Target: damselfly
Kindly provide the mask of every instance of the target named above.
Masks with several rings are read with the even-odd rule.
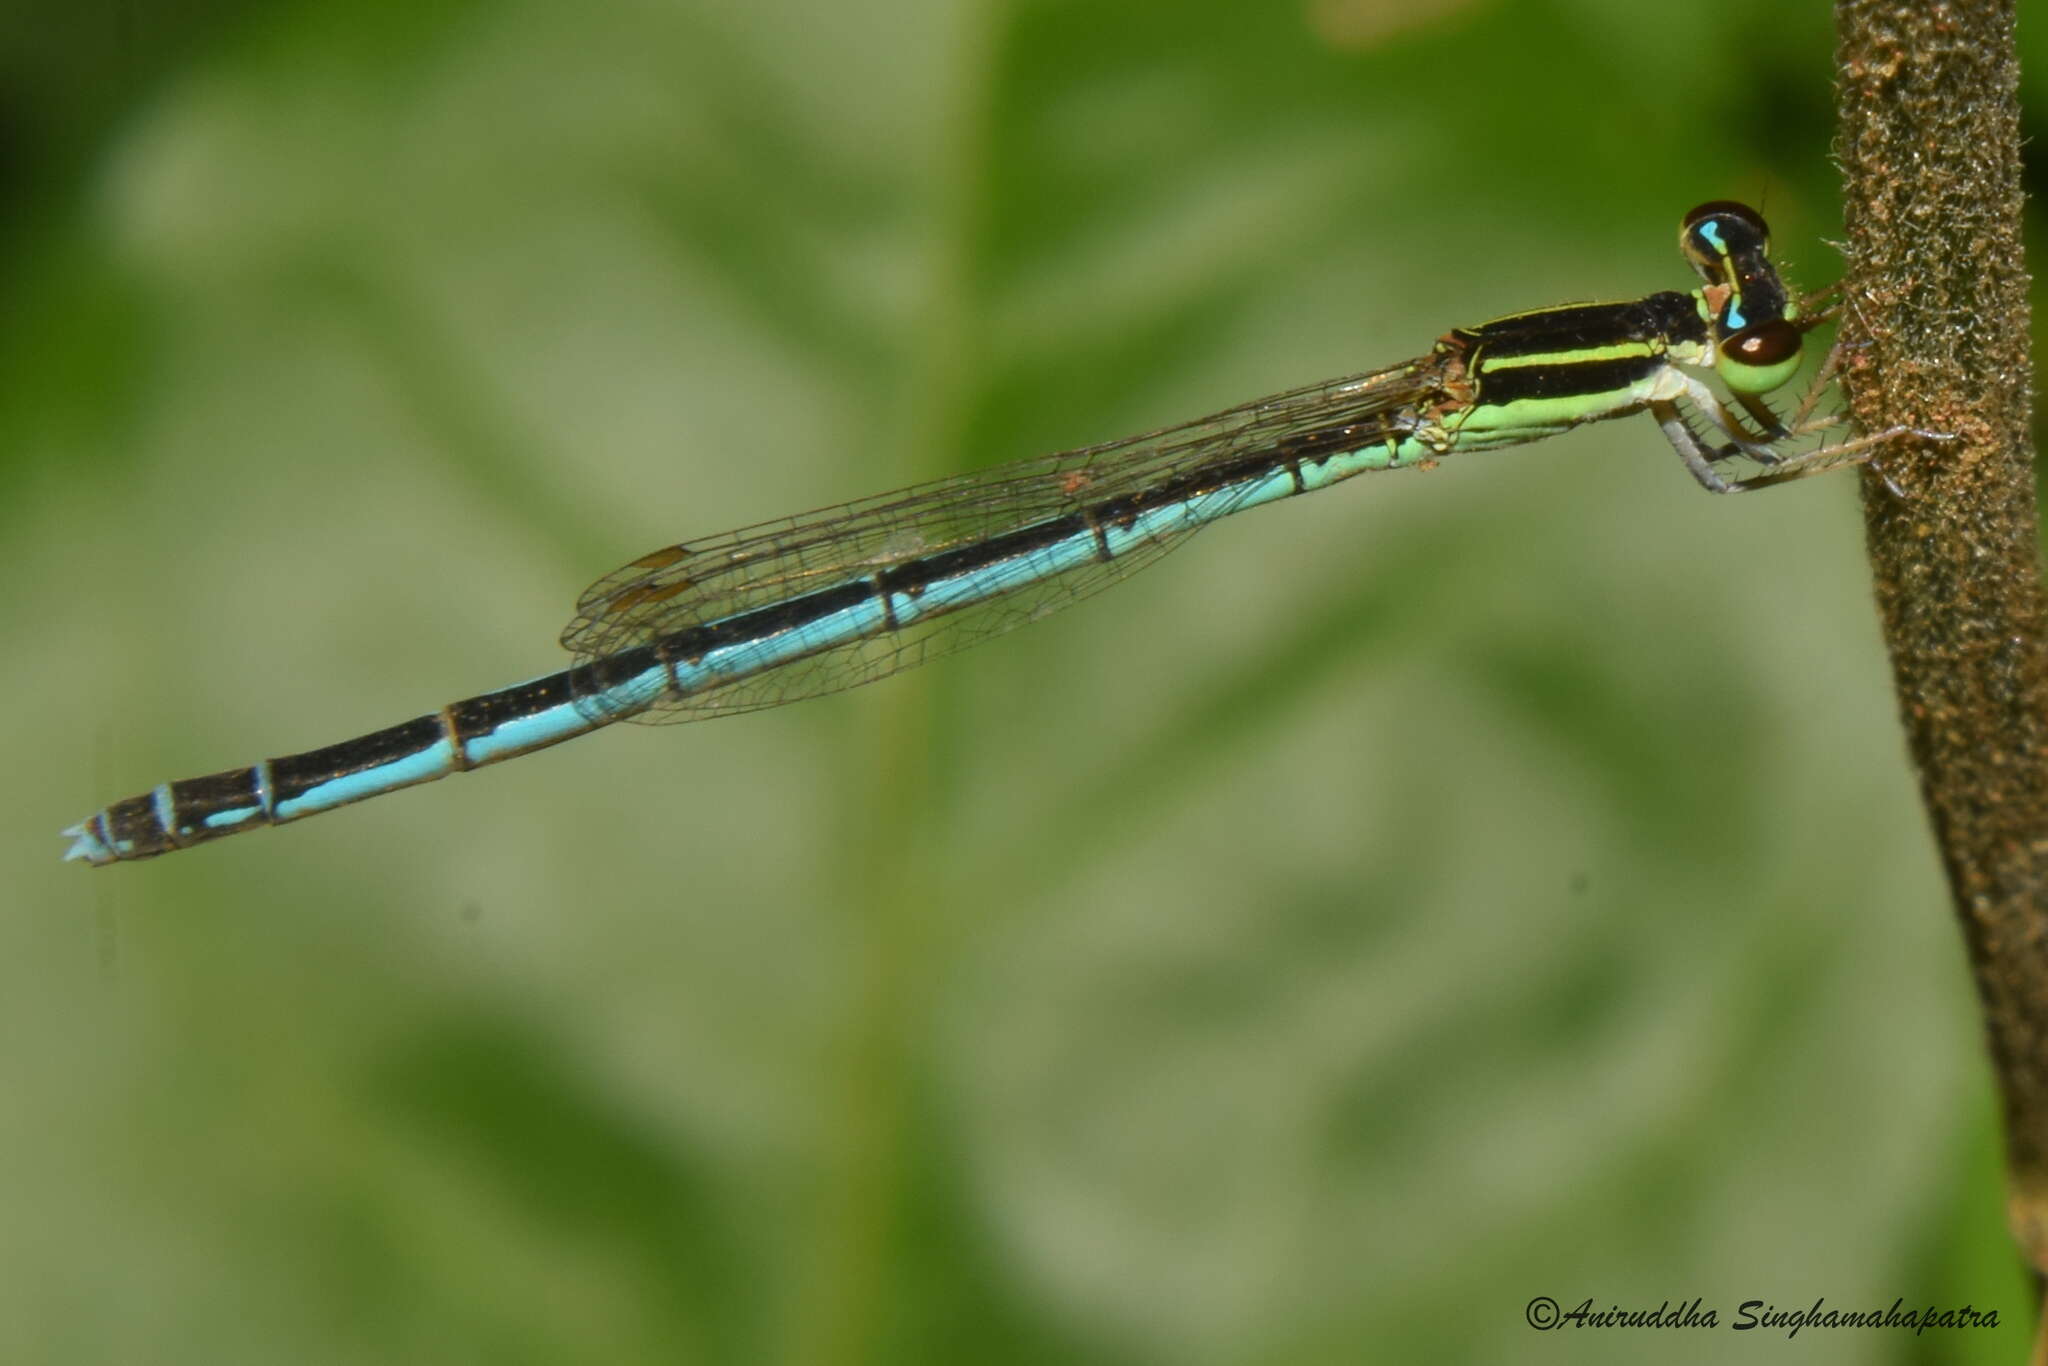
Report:
[[[576,656],[573,667],[334,745],[175,783],[114,803],[68,831],[68,859],[101,864],[149,857],[238,832],[280,823],[528,753],[621,720],[668,723],[779,705],[863,684],[1026,623],[1126,576],[1218,518],[1374,470],[1429,466],[1446,454],[1531,443],[1584,423],[1649,411],[1695,480],[1718,494],[1796,478],[1860,457],[1888,431],[1781,459],[1792,438],[1831,424],[1810,418],[1818,384],[1786,424],[1763,401],[1799,369],[1803,334],[1812,324],[1769,261],[1767,224],[1751,207],[1719,200],[1696,207],[1681,221],[1680,248],[1704,283],[1692,292],[1539,309],[1448,332],[1427,354],[1388,368],[1295,390],[1139,436],[955,477],[655,551],[600,579],[583,594],[560,642]],[[1745,479],[1727,479],[1722,465],[1742,457],[1767,468]],[[1702,380],[1718,374],[1733,406]]]

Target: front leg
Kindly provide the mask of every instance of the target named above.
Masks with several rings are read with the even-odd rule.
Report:
[[[1720,451],[1706,445],[1693,431],[1676,402],[1666,399],[1650,401],[1649,407],[1665,436],[1695,479],[1711,493],[1730,493],[1742,491],[1743,485],[1725,480],[1714,468],[1714,461],[1736,453],[1733,449]]]
[[[1691,375],[1678,372],[1670,390],[1663,397],[1667,403],[1687,402],[1729,440],[1727,445],[1711,449],[1716,460],[1742,455],[1768,467],[1780,459],[1770,443],[1791,436],[1765,407],[1760,422],[1766,429],[1762,434],[1752,433],[1730,407],[1711,389]],[[1746,407],[1752,400],[1761,408],[1761,400],[1752,395],[1739,395]]]

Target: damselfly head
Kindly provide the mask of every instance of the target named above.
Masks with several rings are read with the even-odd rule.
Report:
[[[1685,215],[1680,228],[1681,249],[1705,283],[1699,295],[1714,335],[1716,370],[1732,390],[1753,394],[1767,393],[1787,382],[1800,364],[1801,330],[1794,324],[1797,308],[1768,256],[1769,228],[1761,214],[1746,204],[1724,200],[1700,204]]]

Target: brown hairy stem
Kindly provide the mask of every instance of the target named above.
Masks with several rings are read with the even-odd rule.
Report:
[[[1954,434],[1945,444],[1908,437],[1890,443],[1880,458],[1894,490],[1866,469],[1862,491],[1876,595],[1905,727],[1978,986],[2005,1116],[2011,1226],[2031,1266],[2048,1273],[2048,618],[2040,581],[2031,443],[2028,283],[2021,246],[2020,129],[2013,0],[1840,0],[1837,6],[1840,143],[1852,284],[1846,294],[1842,385],[1850,413],[1865,432],[1901,426]]]

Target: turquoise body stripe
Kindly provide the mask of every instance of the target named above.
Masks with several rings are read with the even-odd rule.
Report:
[[[967,606],[1058,574],[1100,558],[1093,529],[1085,529],[1021,555],[956,576],[935,579],[915,594],[891,593],[891,602],[898,621],[907,624]]]
[[[539,749],[594,729],[598,724],[576,706],[565,704],[506,721],[491,732],[470,737],[464,742],[463,757],[467,767],[478,767]],[[607,698],[623,692],[643,675],[605,694]],[[639,709],[647,703],[642,701],[620,715]],[[660,689],[656,687],[652,694],[658,697]]]
[[[878,594],[819,619],[765,637],[740,641],[707,652],[700,660],[675,663],[678,690],[685,695],[742,679],[787,662],[876,633],[885,627],[887,616]]]
[[[222,829],[243,824],[262,815],[264,810],[259,804],[246,807],[211,813],[205,818],[204,823],[209,829]]]
[[[445,738],[430,746],[385,764],[342,775],[310,789],[298,797],[279,802],[273,815],[275,821],[282,822],[300,818],[368,797],[445,776],[456,767],[452,743]]]
[[[876,633],[886,625],[886,616],[878,597],[772,636],[741,641],[707,652],[701,659],[651,667],[601,693],[505,723],[487,736],[473,738],[466,747],[471,766],[478,766],[558,742],[612,720],[624,719],[648,708],[672,690],[682,695],[702,693],[833,646]]]

